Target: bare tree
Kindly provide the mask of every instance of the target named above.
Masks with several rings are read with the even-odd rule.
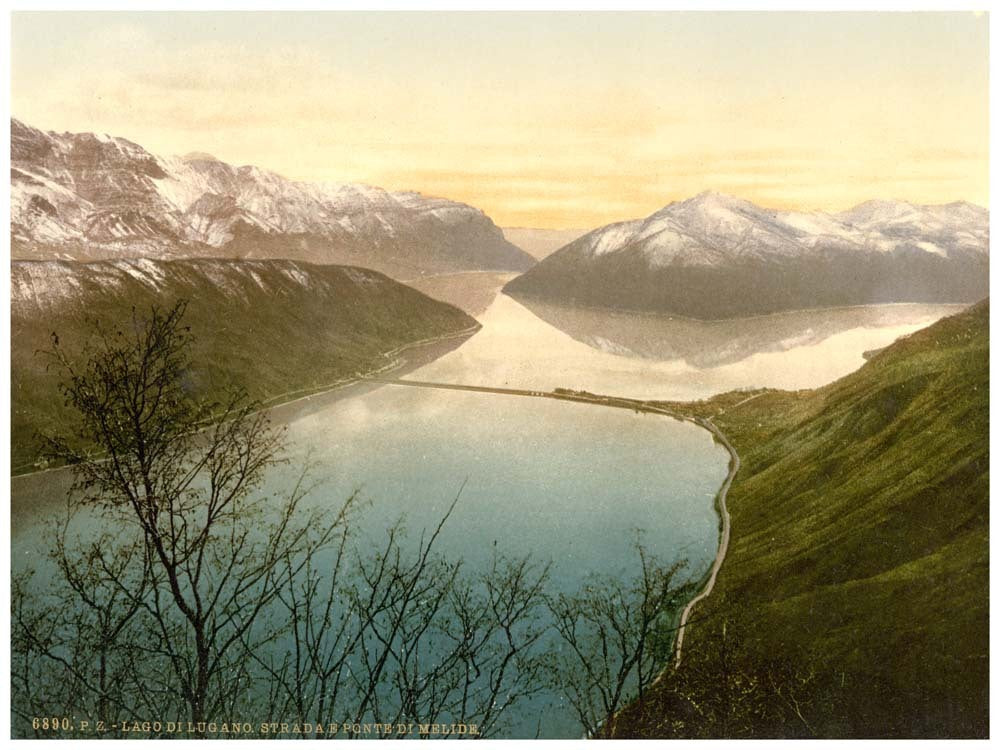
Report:
[[[361,668],[351,670],[362,696],[359,708],[371,707],[373,715],[388,716],[396,726],[416,724],[420,735],[429,736],[420,726],[458,722],[476,727],[477,736],[491,736],[501,725],[510,707],[542,690],[543,657],[534,648],[545,630],[539,620],[543,588],[547,580],[547,568],[537,569],[526,560],[511,561],[495,555],[489,569],[479,574],[463,575],[461,564],[430,558],[433,536],[409,560],[390,547],[362,566],[361,585],[354,590],[352,601],[369,601],[373,594],[383,598],[363,639]],[[385,731],[382,736],[392,736],[396,731]]]
[[[333,520],[299,508],[304,491],[300,482],[283,498],[272,498],[259,491],[266,472],[279,462],[280,433],[242,392],[234,391],[218,403],[196,399],[190,387],[189,330],[181,324],[185,302],[165,311],[154,307],[146,317],[133,312],[129,326],[107,330],[100,327],[85,364],[77,365],[54,335],[51,356],[64,375],[63,396],[80,418],[74,435],[47,438],[49,456],[73,465],[76,494],[110,523],[128,525],[140,531],[146,580],[138,590],[122,580],[123,568],[103,564],[98,576],[78,576],[63,550],[65,578],[81,600],[94,581],[130,598],[129,609],[139,611],[156,635],[146,654],[167,664],[196,727],[232,702],[232,691],[240,689],[229,676],[240,667],[247,638],[255,638],[258,646],[277,636],[273,630],[261,631],[262,615],[290,583],[309,554],[324,545],[343,519],[344,508]]]
[[[54,335],[51,356],[64,375],[63,396],[80,418],[72,434],[47,438],[49,456],[72,465],[75,478],[69,518],[56,535],[44,593],[27,576],[15,579],[13,633],[15,712],[24,721],[44,711],[56,716],[187,716],[200,737],[219,716],[307,724],[334,716],[372,719],[378,736],[434,733],[426,727],[437,722],[475,724],[480,737],[497,732],[513,706],[541,690],[542,657],[538,653],[547,569],[496,555],[489,570],[474,574],[436,554],[435,545],[459,497],[433,530],[410,545],[400,524],[388,528],[382,548],[367,551],[351,536],[357,493],[331,511],[305,508],[303,478],[282,495],[264,493],[264,476],[280,462],[281,435],[241,392],[214,403],[196,398],[188,358],[190,332],[181,323],[185,308],[181,302],[170,309],[134,314],[126,327],[99,328],[85,358],[79,363]]]
[[[639,574],[632,580],[592,575],[579,594],[550,596],[548,602],[560,644],[552,669],[553,686],[562,693],[576,714],[588,736],[613,736],[615,715],[631,699],[643,700],[644,692],[668,659],[670,639],[657,636],[670,629],[668,623],[690,592],[690,585],[675,583],[683,563],[665,566],[657,562],[638,541],[635,546],[640,565]]]
[[[305,724],[310,716],[347,715],[372,726],[374,736],[429,736],[433,724],[458,725],[480,737],[497,733],[512,707],[543,690],[543,657],[535,647],[546,629],[541,620],[548,567],[536,568],[527,560],[510,561],[496,555],[487,571],[466,575],[461,563],[450,562],[434,554],[434,546],[458,499],[457,497],[436,528],[408,551],[400,523],[387,529],[383,546],[367,555],[349,550],[349,531],[345,527],[330,559],[310,562],[282,598],[290,628],[290,647],[279,660],[273,654],[256,657],[271,683],[282,686],[284,713]],[[348,737],[359,733],[348,728]]]
[[[54,586],[36,569],[14,576],[12,592],[12,666],[12,714],[27,720],[40,716],[70,716],[76,712],[106,717],[139,705],[142,693],[132,693],[131,638],[150,579],[149,561],[141,534],[102,530],[83,539],[74,538],[69,530],[77,510],[69,509],[64,523],[56,528],[50,553],[39,561],[57,575],[58,585]]]

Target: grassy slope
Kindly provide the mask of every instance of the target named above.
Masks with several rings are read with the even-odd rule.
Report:
[[[43,307],[33,303],[12,305],[12,468],[27,471],[39,452],[35,433],[55,430],[65,414],[57,389],[57,372],[46,370],[47,358],[37,353],[50,347],[50,333],[56,332],[67,349],[85,354],[90,318],[109,325],[126,323],[134,306],[140,313],[154,303],[167,307],[180,297],[190,301],[185,320],[194,337],[192,384],[206,394],[217,393],[230,382],[245,387],[254,398],[265,400],[302,389],[314,389],[388,363],[383,353],[411,342],[468,329],[476,322],[466,314],[370,270],[279,261],[241,262],[193,259],[157,263],[165,277],[158,290],[105,263],[68,264],[82,288],[69,299],[50,301],[42,293]],[[308,275],[308,287],[294,281],[296,272]],[[261,284],[247,272],[251,266]],[[119,280],[109,285],[107,275]]]
[[[701,696],[732,694],[732,680],[719,690],[728,666],[708,655],[682,667],[692,674],[669,676],[644,706],[633,706],[618,727],[622,735],[717,735],[724,730],[735,736],[985,736],[988,732],[988,301],[912,335],[881,352],[857,372],[814,392],[770,392],[719,414],[748,395],[730,393],[694,407],[714,417],[740,454],[744,464],[728,496],[734,536],[715,591],[695,618],[704,618],[688,634],[684,653],[721,654],[722,620],[741,638],[743,665],[762,665],[778,656],[787,658],[797,675],[816,674],[800,692],[803,718],[766,706],[743,710],[742,722],[717,719],[727,708],[711,712],[693,708],[671,686],[702,679]],[[780,681],[771,690],[758,689],[762,701],[782,702]]]

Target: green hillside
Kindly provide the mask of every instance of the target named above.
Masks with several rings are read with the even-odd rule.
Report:
[[[154,303],[166,308],[181,299],[189,300],[185,321],[193,333],[191,387],[210,398],[232,383],[245,388],[253,398],[263,401],[291,398],[392,362],[385,354],[410,343],[469,330],[477,325],[470,316],[371,270],[350,267],[313,265],[289,261],[243,261],[189,259],[172,261],[106,261],[90,263],[25,261],[12,263],[11,337],[12,413],[12,466],[15,473],[31,470],[39,452],[38,432],[53,432],[66,412],[58,391],[59,376],[41,352],[50,348],[53,331],[67,350],[84,356],[94,320],[108,327],[127,324],[134,308],[140,316]]]
[[[744,462],[729,494],[733,538],[714,593],[694,613],[680,669],[665,676],[642,705],[631,705],[616,725],[618,736],[759,737],[984,737],[988,735],[988,513],[989,301],[911,335],[877,354],[860,370],[824,388],[811,391],[726,395],[685,408],[713,416]]]

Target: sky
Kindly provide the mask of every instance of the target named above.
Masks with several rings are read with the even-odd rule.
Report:
[[[160,155],[204,151],[230,163],[260,165],[292,179],[364,183],[442,196],[476,205],[502,226],[585,228],[646,215],[669,203],[709,189],[730,193],[772,208],[838,211],[874,197],[938,204],[962,199],[988,206],[988,17],[980,13],[610,13],[92,12],[15,12],[12,19],[11,108],[13,116],[42,130],[102,132],[125,137]]]

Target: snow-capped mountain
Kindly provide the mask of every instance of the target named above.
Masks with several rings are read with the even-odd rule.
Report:
[[[373,267],[400,278],[413,278],[427,273],[463,270],[523,270],[533,265],[533,258],[505,240],[500,229],[480,210],[464,204],[411,192],[391,192],[367,185],[296,182],[255,166],[232,166],[202,152],[178,157],[159,157],[127,139],[104,135],[43,132],[11,119],[11,235],[14,257],[28,259],[55,258],[79,259],[204,256],[260,258],[276,257]]]
[[[890,302],[973,302],[988,294],[989,211],[965,202],[925,207],[899,201],[869,201],[842,213],[774,211],[731,196],[708,192],[673,203],[644,219],[612,224],[598,229],[570,243],[506,286],[508,293],[582,305],[665,312],[706,319],[734,317],[804,308]]]

